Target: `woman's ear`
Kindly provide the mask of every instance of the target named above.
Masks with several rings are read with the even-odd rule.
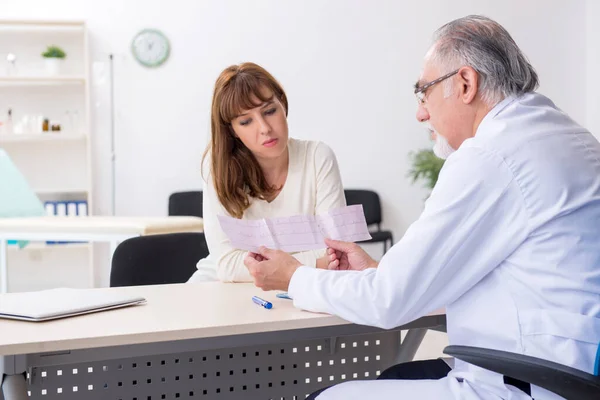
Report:
[[[235,131],[231,123],[230,123],[226,125],[227,127],[228,132],[229,130],[230,135],[236,139],[239,139],[239,137]]]
[[[283,108],[285,116],[287,117],[288,115],[288,111],[286,106],[287,102],[287,100],[284,93],[283,93],[281,98],[278,98],[276,95],[276,98],[278,102],[281,106]]]

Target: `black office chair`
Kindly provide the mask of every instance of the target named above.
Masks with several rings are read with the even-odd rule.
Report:
[[[168,216],[190,216],[203,217],[203,191],[187,191],[185,192],[177,192],[170,195],[168,202]]]
[[[379,196],[376,192],[368,190],[344,190],[347,205],[352,205],[361,204],[363,207],[367,225],[376,225],[378,230],[370,232],[373,239],[360,242],[362,243],[376,243],[383,242],[383,253],[387,253],[388,247],[387,245],[389,241],[389,247],[393,246],[393,236],[391,231],[382,231],[381,226],[382,218],[381,205]]]
[[[168,203],[168,216],[184,216],[203,217],[203,191],[183,191],[173,193],[169,196]],[[204,246],[207,246],[203,235]]]
[[[137,237],[128,239],[119,244],[113,255],[110,278],[110,287],[182,283],[186,282],[196,270],[196,265],[199,260],[206,257],[209,253],[203,233],[172,233]]]
[[[467,346],[449,346],[444,349],[444,353],[469,363],[500,374],[538,386],[565,398],[571,400],[596,399],[600,398],[600,376],[591,375],[580,370],[538,358],[503,351]]]

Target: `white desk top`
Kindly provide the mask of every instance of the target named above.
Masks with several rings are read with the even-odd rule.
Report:
[[[147,299],[147,304],[58,320],[37,323],[11,320],[0,320],[0,356],[55,351],[189,339],[339,325],[348,324],[344,320],[330,315],[310,313],[294,308],[291,300],[275,298],[276,292],[263,292],[250,284],[199,283],[189,284],[90,289],[101,291],[121,291],[143,296]],[[255,295],[273,303],[273,309],[267,310],[253,303],[251,299]]]
[[[99,216],[90,216],[88,217],[40,217],[18,218],[0,218],[0,232],[21,233],[64,233],[75,234],[79,233],[144,235],[183,232],[203,232],[203,218],[182,216],[160,217],[121,217]]]

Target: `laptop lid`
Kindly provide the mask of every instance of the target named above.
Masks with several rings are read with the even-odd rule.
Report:
[[[34,321],[43,321],[61,318],[118,308],[144,303],[145,299],[139,296],[127,294],[120,291],[85,289],[58,288],[33,292],[13,293],[0,295],[0,318]]]

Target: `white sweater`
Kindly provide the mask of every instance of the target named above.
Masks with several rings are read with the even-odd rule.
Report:
[[[290,138],[288,143],[289,155],[289,171],[284,187],[272,202],[252,198],[250,207],[245,211],[242,219],[252,220],[265,218],[284,217],[301,214],[314,215],[346,205],[342,182],[336,158],[332,150],[326,145],[320,142],[298,140]],[[207,258],[200,260],[197,265],[198,271],[190,278],[189,282],[220,280],[226,282],[251,282],[252,278],[243,262],[247,252],[233,248],[220,226],[217,215],[230,215],[219,202],[209,169],[205,167],[203,206],[204,230],[210,254]],[[304,265],[315,267],[317,259],[324,255],[325,249],[295,253],[291,254]]]

